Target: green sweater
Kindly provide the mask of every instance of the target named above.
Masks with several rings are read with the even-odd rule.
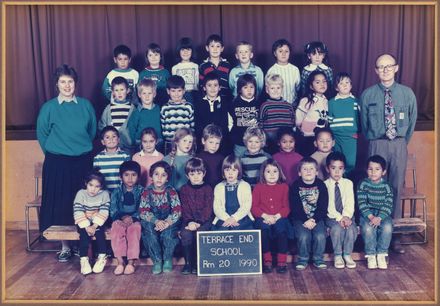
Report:
[[[162,132],[160,118],[160,108],[158,105],[154,105],[154,106],[151,110],[144,108],[140,105],[136,110],[134,110],[128,121],[128,126],[130,137],[132,141],[132,144],[140,144],[140,139],[141,133],[144,128],[150,127],[154,129],[158,135],[158,139],[162,139]]]
[[[92,142],[96,133],[96,115],[93,107],[87,99],[76,97],[77,103],[73,102],[64,102],[60,104],[57,97],[44,103],[40,110],[37,120],[37,129],[36,127],[37,138],[44,153],[49,152],[54,154],[58,154],[70,156],[78,156],[92,150]]]
[[[359,184],[357,192],[357,196],[359,208],[361,213],[363,217],[367,218],[371,214],[379,217],[382,219],[392,216],[393,208],[393,192],[391,187],[386,181],[382,179],[379,183],[373,183],[370,179],[366,178]]]

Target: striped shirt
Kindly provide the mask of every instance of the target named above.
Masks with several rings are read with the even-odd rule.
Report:
[[[163,106],[160,112],[160,117],[162,129],[162,135],[166,141],[172,141],[175,133],[178,129],[184,127],[192,129],[194,132],[194,110],[192,105],[186,102],[182,103],[175,103],[170,101]]]
[[[283,100],[277,100],[269,99],[261,105],[260,110],[260,119],[259,119],[261,126],[266,133],[274,133],[281,127],[288,127],[293,128],[294,124],[295,117],[293,109],[291,104]]]
[[[203,92],[203,87],[204,83],[203,81],[206,75],[214,70],[216,72],[220,80],[220,94],[222,97],[226,97],[230,96],[229,81],[229,75],[231,68],[231,64],[225,59],[221,59],[217,67],[211,62],[209,57],[199,65],[199,78],[200,82],[199,83],[200,91]]]
[[[338,94],[333,98],[329,101],[328,106],[329,112],[328,116],[329,126],[335,135],[348,135],[350,136],[358,132],[359,128],[359,106],[355,97],[351,94],[347,97],[342,97]]]
[[[373,183],[370,179],[366,178],[359,184],[357,191],[357,198],[360,211],[363,217],[367,218],[371,214],[375,216],[381,217],[381,219],[392,216],[393,208],[393,192],[391,186],[383,179],[378,183]]]
[[[112,124],[115,128],[119,130],[123,124],[124,124],[128,117],[128,116],[131,106],[130,102],[120,102],[114,101],[116,102],[111,103],[110,110],[111,114],[111,118]]]
[[[78,191],[74,200],[73,210],[73,214],[75,223],[81,228],[86,228],[94,223],[100,226],[104,224],[108,217],[109,213],[110,202],[110,198],[109,194],[106,190],[102,190],[98,192],[95,196],[91,196],[87,193],[86,189],[82,189]]]
[[[285,100],[291,104],[297,99],[298,92],[300,87],[300,73],[297,67],[290,63],[286,65],[280,65],[276,63],[267,71],[267,75],[272,74],[276,74],[280,75],[283,80],[283,92],[282,96]]]
[[[250,154],[247,149],[241,158],[243,173],[243,179],[247,182],[253,187],[259,182],[260,176],[260,169],[263,162],[272,157],[267,153],[262,150],[255,154]]]
[[[99,171],[104,175],[105,179],[106,189],[112,192],[121,182],[119,174],[119,168],[122,163],[126,161],[130,160],[130,155],[124,151],[118,148],[115,153],[109,153],[105,150],[102,151],[95,156],[93,162],[93,167],[99,167],[100,169]]]

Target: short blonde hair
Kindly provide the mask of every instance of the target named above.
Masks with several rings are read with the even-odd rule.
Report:
[[[236,47],[236,52],[237,52],[239,47],[242,46],[248,46],[251,53],[252,51],[253,53],[253,48],[252,44],[247,41],[239,41]]]
[[[244,134],[243,139],[244,144],[246,145],[248,141],[251,137],[258,137],[262,145],[262,149],[266,144],[266,136],[263,130],[256,126],[252,126],[247,128]]]
[[[282,86],[280,87],[284,87],[284,82],[282,77],[278,74],[267,74],[265,78],[265,86],[269,86],[274,84],[278,84]]]
[[[155,93],[157,91],[157,87],[156,82],[150,79],[144,79],[137,85],[137,89],[138,93],[140,93],[142,92],[142,88],[148,88],[148,87],[152,88]]]

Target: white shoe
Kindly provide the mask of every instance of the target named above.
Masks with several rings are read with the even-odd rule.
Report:
[[[378,254],[377,257],[377,265],[379,269],[387,269],[387,265],[386,258],[387,254]]]
[[[335,256],[334,259],[334,267],[338,269],[341,269],[345,267],[345,264],[343,259],[342,256],[338,255],[340,256]]]
[[[377,269],[377,264],[376,255],[367,255],[368,257],[367,256],[368,264],[368,269]]]
[[[101,273],[103,270],[105,266],[107,261],[107,258],[106,254],[99,254],[97,259],[93,267],[93,272],[96,273]]]
[[[356,268],[356,262],[352,259],[351,255],[344,255],[343,258],[345,262],[346,267],[351,269]]]
[[[80,260],[81,270],[81,274],[86,275],[92,273],[92,269],[89,262],[89,258],[87,256],[85,257],[81,257]]]

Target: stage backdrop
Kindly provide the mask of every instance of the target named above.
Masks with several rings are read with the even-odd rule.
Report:
[[[196,60],[198,64],[208,56],[203,47],[207,37],[214,33],[222,34],[225,42],[225,57],[235,66],[234,47],[239,40],[246,40],[254,45],[254,62],[265,71],[275,62],[271,52],[271,45],[277,39],[286,37],[293,45],[292,62],[301,69],[305,63],[304,46],[308,41],[321,40],[329,46],[329,62],[335,73],[346,71],[352,75],[354,95],[359,96],[363,89],[377,82],[374,66],[375,59],[380,53],[388,52],[396,56],[400,67],[397,77],[398,81],[412,88],[417,96],[419,113],[418,127],[433,128],[434,106],[434,6],[410,5],[306,6],[293,5],[288,6],[234,5],[210,6],[118,5],[8,5],[6,15],[6,122],[7,130],[33,129],[41,104],[56,95],[52,74],[58,65],[66,63],[76,68],[79,75],[76,94],[91,99],[99,116],[105,103],[100,90],[105,75],[113,68],[112,51],[117,44],[126,44],[133,50],[132,67],[140,71],[145,67],[145,50],[149,43],[156,42],[164,49],[165,68],[170,69],[177,61],[175,47],[181,37],[188,36],[192,38],[197,48]]]

